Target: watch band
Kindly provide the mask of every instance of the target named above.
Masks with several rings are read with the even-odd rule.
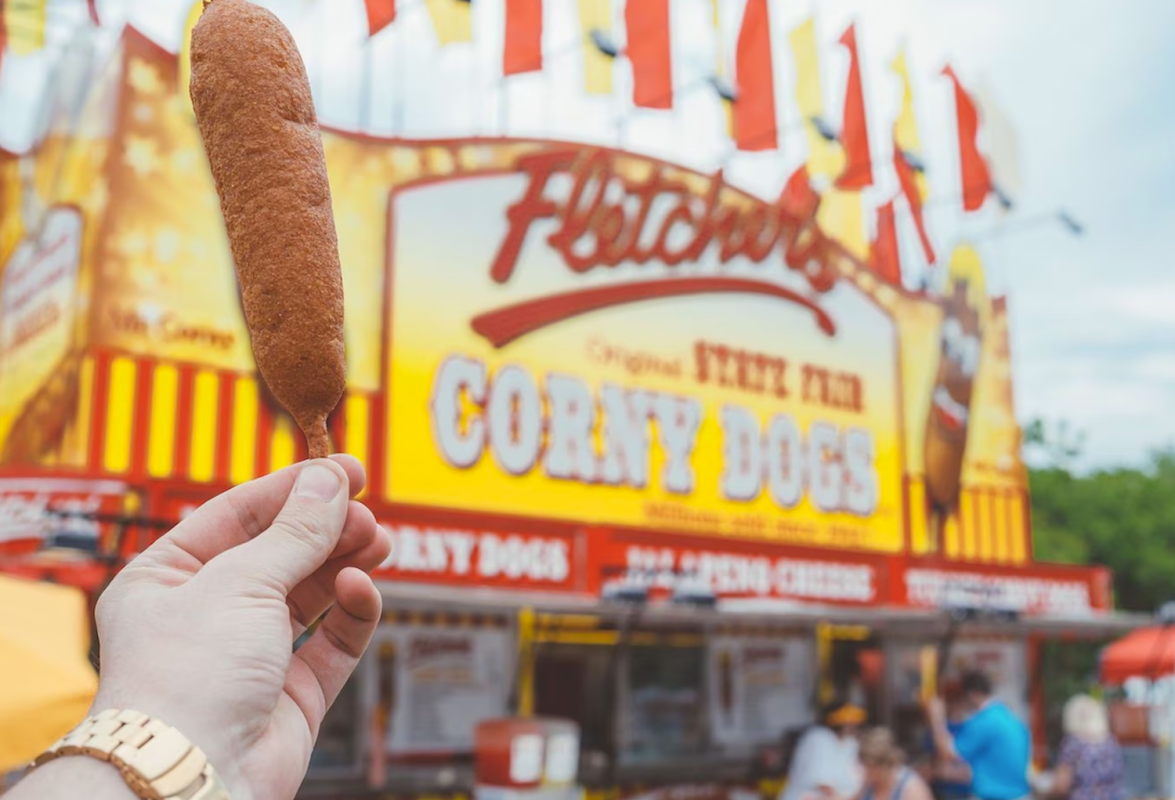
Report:
[[[203,752],[177,730],[158,720],[133,710],[108,709],[84,721],[35,760],[34,767],[63,756],[84,755],[113,763],[135,795],[146,800],[230,800],[227,790]]]

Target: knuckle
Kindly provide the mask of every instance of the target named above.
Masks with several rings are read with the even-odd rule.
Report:
[[[357,662],[362,655],[364,649],[363,644],[355,642],[350,638],[343,635],[332,627],[324,624],[321,629],[324,635],[333,648],[342,653],[353,662]]]
[[[238,524],[248,539],[252,539],[266,528],[252,504],[246,503],[229,491],[225,496],[229,505],[236,517]]]
[[[270,528],[270,532],[300,545],[316,550],[321,548],[328,540],[326,526],[323,521],[312,514],[301,513],[297,514],[283,514],[276,519]]]

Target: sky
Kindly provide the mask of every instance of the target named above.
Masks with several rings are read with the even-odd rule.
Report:
[[[856,22],[873,153],[887,153],[898,100],[896,80],[886,66],[903,46],[907,51],[930,188],[928,225],[940,254],[965,241],[977,245],[988,269],[990,289],[1009,295],[1018,417],[1066,422],[1086,436],[1080,468],[1142,463],[1150,451],[1175,442],[1175,278],[1165,237],[1175,230],[1175,127],[1175,2],[1150,0],[770,0],[775,80],[781,132],[779,152],[731,156],[718,101],[704,83],[718,61],[709,0],[672,0],[675,101],[673,112],[632,109],[627,66],[618,60],[611,97],[588,97],[581,91],[583,54],[574,0],[545,0],[544,72],[505,79],[500,77],[502,0],[473,0],[475,43],[439,48],[420,0],[401,0],[398,23],[367,43],[361,0],[265,0],[290,26],[307,61],[322,123],[338,128],[409,137],[490,135],[537,136],[622,146],[708,171],[724,167],[731,182],[771,198],[806,155],[786,37],[793,27],[814,13],[821,50],[825,104],[837,121],[848,60],[836,41],[847,25]],[[1021,184],[1012,212],[1002,213],[992,201],[978,214],[964,215],[959,207],[953,98],[940,69],[949,61],[966,85],[994,99],[1015,128]],[[0,71],[0,147],[20,152],[36,140],[37,112],[56,55],[77,51],[87,15],[82,0],[49,0],[50,47],[34,56],[6,56]],[[125,20],[168,49],[178,50],[191,0],[97,0],[105,30],[94,40],[100,53]],[[910,284],[936,276],[919,258],[911,225],[898,221]],[[735,40],[744,0],[720,0],[727,51]],[[892,170],[878,170],[865,201],[883,203],[897,188]],[[1076,237],[1055,220],[1062,208],[1084,226]]]

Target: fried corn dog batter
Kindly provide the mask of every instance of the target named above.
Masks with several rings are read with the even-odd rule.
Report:
[[[343,285],[324,154],[306,71],[291,34],[272,13],[245,0],[205,0],[203,15],[192,32],[190,94],[220,200],[238,278],[255,361],[269,389],[305,432],[310,458],[326,457],[331,449],[325,421],[344,393],[346,371],[343,324]]]

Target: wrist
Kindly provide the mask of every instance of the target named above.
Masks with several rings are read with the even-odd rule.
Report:
[[[136,711],[173,728],[193,745],[202,751],[213,769],[228,790],[232,800],[248,800],[252,797],[245,787],[238,755],[230,741],[230,731],[219,730],[195,707],[186,707],[184,703],[161,700],[145,692],[124,692],[114,691],[100,686],[87,717],[91,717],[109,709]]]
[[[65,756],[33,769],[5,797],[10,797],[14,800],[30,800],[54,797],[83,796],[78,793],[79,787],[85,787],[84,796],[93,800],[138,800],[114,765],[86,756]]]

